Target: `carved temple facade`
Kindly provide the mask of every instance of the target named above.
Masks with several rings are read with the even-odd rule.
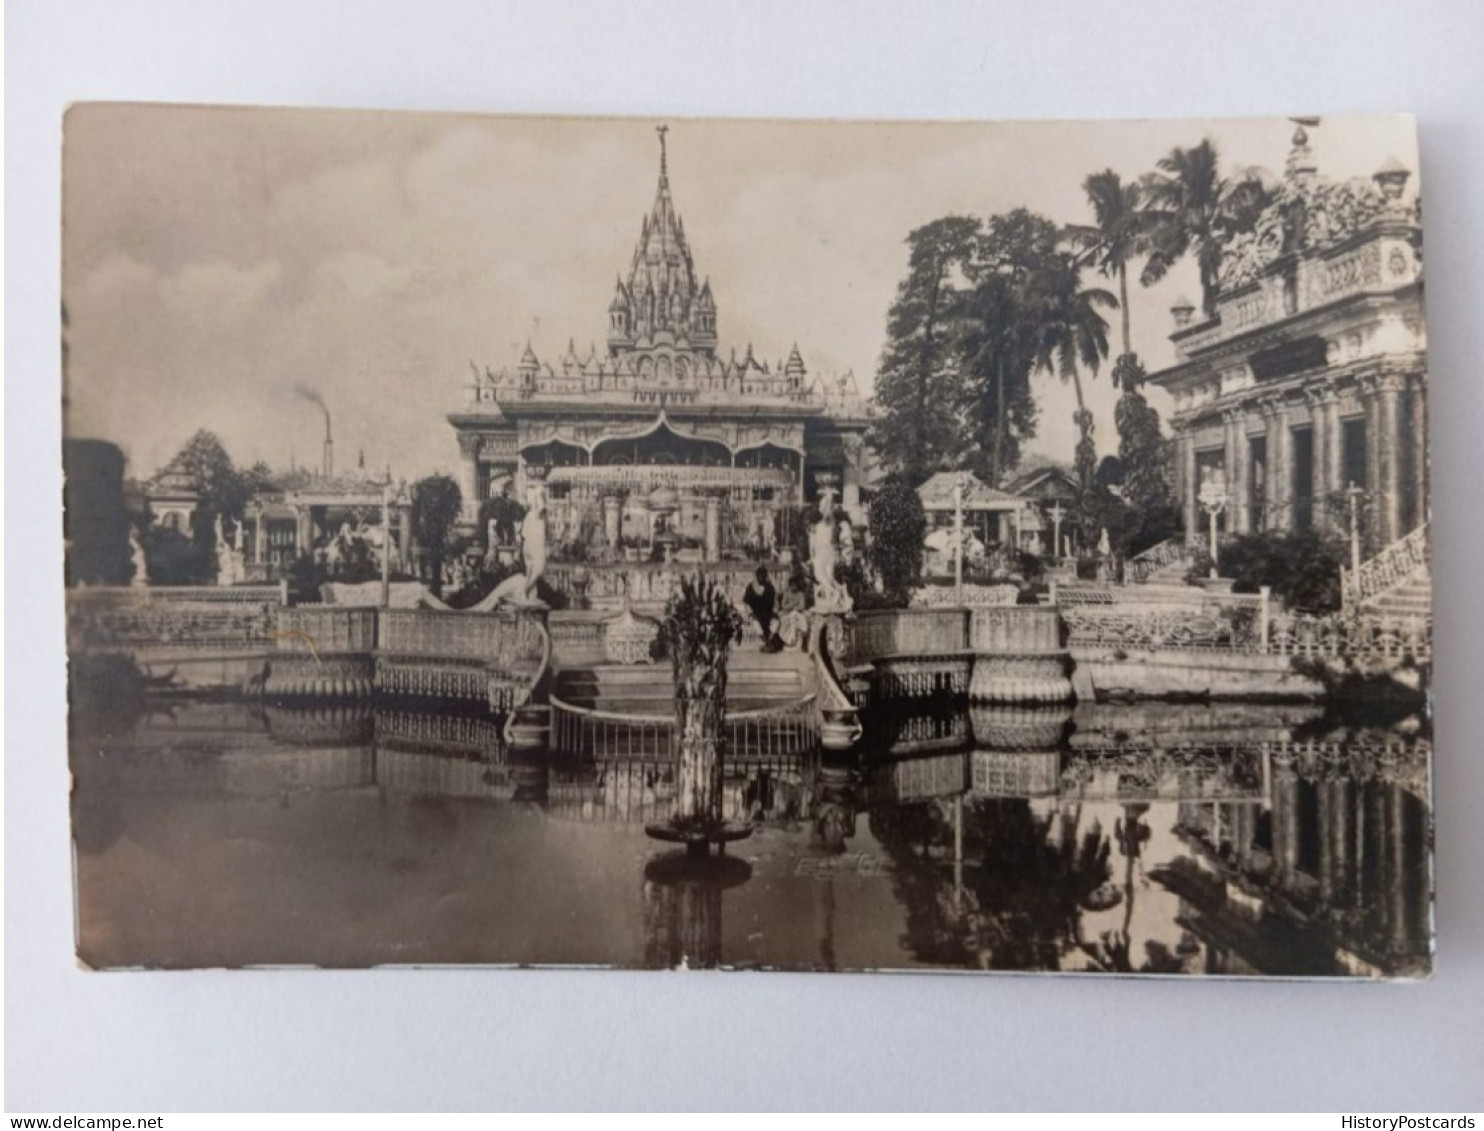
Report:
[[[1226,534],[1313,529],[1344,533],[1353,497],[1368,553],[1393,543],[1426,522],[1428,493],[1427,382],[1423,312],[1420,209],[1406,169],[1391,160],[1368,181],[1334,182],[1318,177],[1302,125],[1295,134],[1285,179],[1251,233],[1234,238],[1225,249],[1216,310],[1197,321],[1194,306],[1184,299],[1173,308],[1177,364],[1150,378],[1172,395],[1178,491],[1191,540],[1210,529],[1206,503],[1219,505],[1218,529]]]
[[[718,311],[709,280],[699,276],[671,192],[661,131],[661,164],[657,189],[626,272],[618,277],[607,314],[606,348],[580,356],[572,344],[556,360],[543,360],[529,345],[514,370],[483,371],[467,389],[467,405],[447,418],[457,434],[464,525],[473,529],[485,502],[505,494],[524,505],[535,481],[544,484],[548,544],[553,561],[652,561],[659,551],[685,562],[767,561],[788,541],[789,512],[827,488],[859,522],[867,410],[852,375],[828,379],[810,373],[796,345],[784,361],[768,365],[747,348],[723,357],[718,350]]]

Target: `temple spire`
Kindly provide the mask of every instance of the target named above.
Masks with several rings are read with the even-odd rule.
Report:
[[[667,180],[667,160],[666,137],[669,127],[663,123],[655,127],[660,143],[660,175],[662,182]]]

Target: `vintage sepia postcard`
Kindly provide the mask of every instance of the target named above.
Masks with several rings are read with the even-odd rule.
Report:
[[[1433,950],[1427,378],[1416,123],[1406,116],[1152,122],[880,123],[574,119],[83,103],[65,121],[62,313],[72,794],[78,960],[93,969],[454,964],[1412,978],[1430,974]]]

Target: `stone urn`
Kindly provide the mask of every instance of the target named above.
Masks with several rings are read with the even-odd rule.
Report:
[[[824,710],[820,738],[821,745],[826,751],[843,752],[852,748],[859,737],[860,729],[854,710]]]
[[[544,752],[549,748],[551,721],[550,707],[546,705],[528,704],[516,709],[506,727],[506,737],[512,749],[524,752]]]

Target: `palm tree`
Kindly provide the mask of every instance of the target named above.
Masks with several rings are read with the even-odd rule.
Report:
[[[1109,352],[1108,323],[1099,310],[1118,306],[1117,298],[1105,289],[1081,286],[1081,269],[1075,254],[1060,252],[1050,257],[1032,279],[1030,307],[1037,331],[1036,365],[1073,384],[1078,407],[1074,419],[1080,433],[1074,461],[1079,485],[1079,528],[1086,534],[1096,525],[1094,511],[1096,452],[1092,438],[1093,416],[1086,406],[1081,376],[1084,367],[1094,376]]]
[[[1103,275],[1117,280],[1119,305],[1121,313],[1121,357],[1131,354],[1127,272],[1129,263],[1150,250],[1149,235],[1152,217],[1143,210],[1143,194],[1137,182],[1125,183],[1115,171],[1108,169],[1085,178],[1083,187],[1094,214],[1095,224],[1091,226],[1069,226],[1067,235],[1083,248],[1083,261],[1097,266]]]
[[[1157,162],[1157,171],[1145,175],[1143,186],[1152,248],[1140,278],[1146,286],[1161,279],[1176,261],[1188,253],[1196,257],[1206,317],[1214,316],[1219,287],[1223,249],[1232,236],[1251,229],[1271,197],[1258,178],[1249,172],[1229,179],[1220,175],[1219,154],[1209,137],[1192,148],[1176,148]]]

